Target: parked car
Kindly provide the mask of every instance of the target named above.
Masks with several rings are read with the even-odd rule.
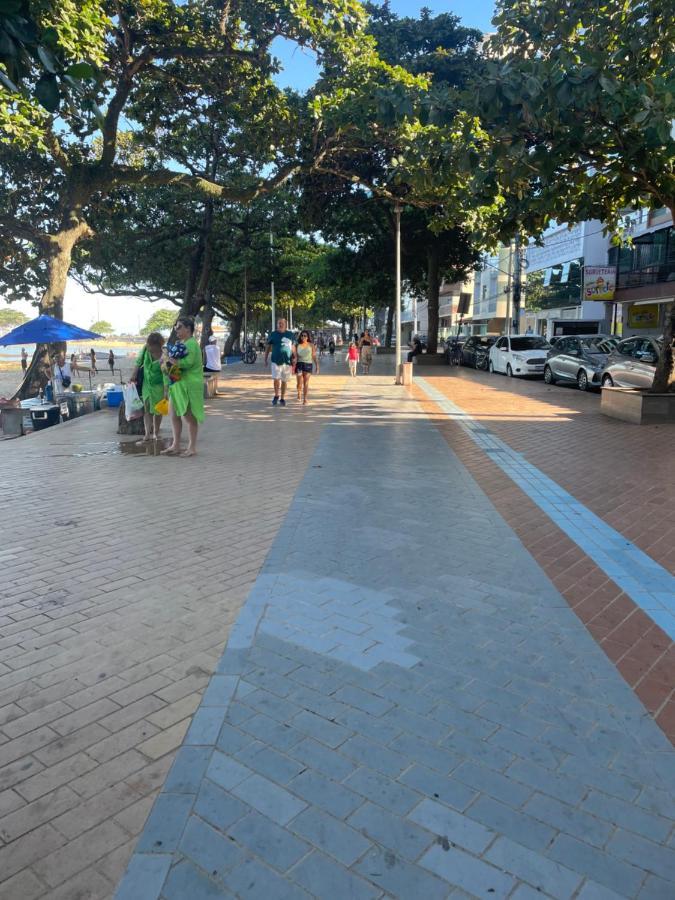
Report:
[[[558,381],[576,383],[580,390],[585,391],[592,387],[600,387],[602,370],[607,360],[611,347],[606,341],[606,335],[578,335],[561,337],[549,352],[544,369],[544,379],[547,384],[554,384]]]
[[[497,340],[500,335],[476,335],[469,337],[463,345],[461,351],[461,364],[470,367],[487,370],[488,366],[488,361],[489,349]]]
[[[501,336],[489,350],[489,372],[497,372],[512,376],[543,375],[547,352],[552,348],[546,339],[536,335]]]
[[[640,337],[634,336],[621,341],[608,357],[601,375],[601,386],[606,387],[616,386],[621,387],[647,389],[651,388],[654,378],[656,367],[662,351],[662,341],[652,337]]]

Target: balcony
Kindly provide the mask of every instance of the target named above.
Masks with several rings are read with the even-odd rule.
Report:
[[[608,256],[608,265],[617,265],[617,291],[671,282],[675,282],[675,228],[665,228],[636,238],[631,247],[611,247]]]

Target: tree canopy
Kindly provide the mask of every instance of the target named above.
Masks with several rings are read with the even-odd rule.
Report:
[[[176,317],[176,312],[171,310],[159,309],[152,314],[141,328],[140,333],[142,336],[146,336],[152,332],[170,331],[173,327]]]
[[[114,329],[111,323],[105,320],[99,320],[92,323],[90,330],[99,334],[105,335],[109,335],[114,333]]]

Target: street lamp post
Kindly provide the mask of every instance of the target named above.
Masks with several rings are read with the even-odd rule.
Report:
[[[273,233],[270,226],[270,248],[271,270],[271,312],[272,322],[271,331],[274,331],[276,326],[275,315],[275,289],[274,278],[273,237]]]
[[[401,343],[401,210],[400,203],[397,202],[395,208],[395,311],[395,335],[396,339],[395,356],[395,384],[402,384]]]

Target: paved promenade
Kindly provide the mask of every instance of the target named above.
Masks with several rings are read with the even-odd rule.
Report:
[[[427,410],[385,377],[347,385],[324,429],[277,536],[236,623],[117,892],[117,898],[418,897],[671,897],[675,894],[675,751],[618,670],[451,449]]]
[[[599,516],[601,526],[653,560],[650,576],[667,586],[673,563],[657,536],[616,515],[619,488],[599,470],[605,452],[624,481],[640,448],[664,491],[670,491],[663,431],[621,425],[610,431],[594,412],[597,398],[455,370],[424,373],[411,392],[393,386],[379,357],[374,376],[353,382],[327,359],[310,407],[271,408],[269,384],[260,367],[225,371],[221,397],[209,403],[198,460],[128,455],[114,434],[113,415],[101,414],[0,446],[4,533],[0,595],[0,900],[250,898],[463,897],[673,898],[675,892],[675,753],[668,738],[675,672],[670,639],[639,601],[666,604],[668,590],[632,599],[570,535],[517,479],[525,465],[533,485],[570,494],[560,508]],[[604,493],[559,453],[561,436],[586,452],[592,477],[604,477]],[[642,469],[627,488],[636,504],[647,481]]]

